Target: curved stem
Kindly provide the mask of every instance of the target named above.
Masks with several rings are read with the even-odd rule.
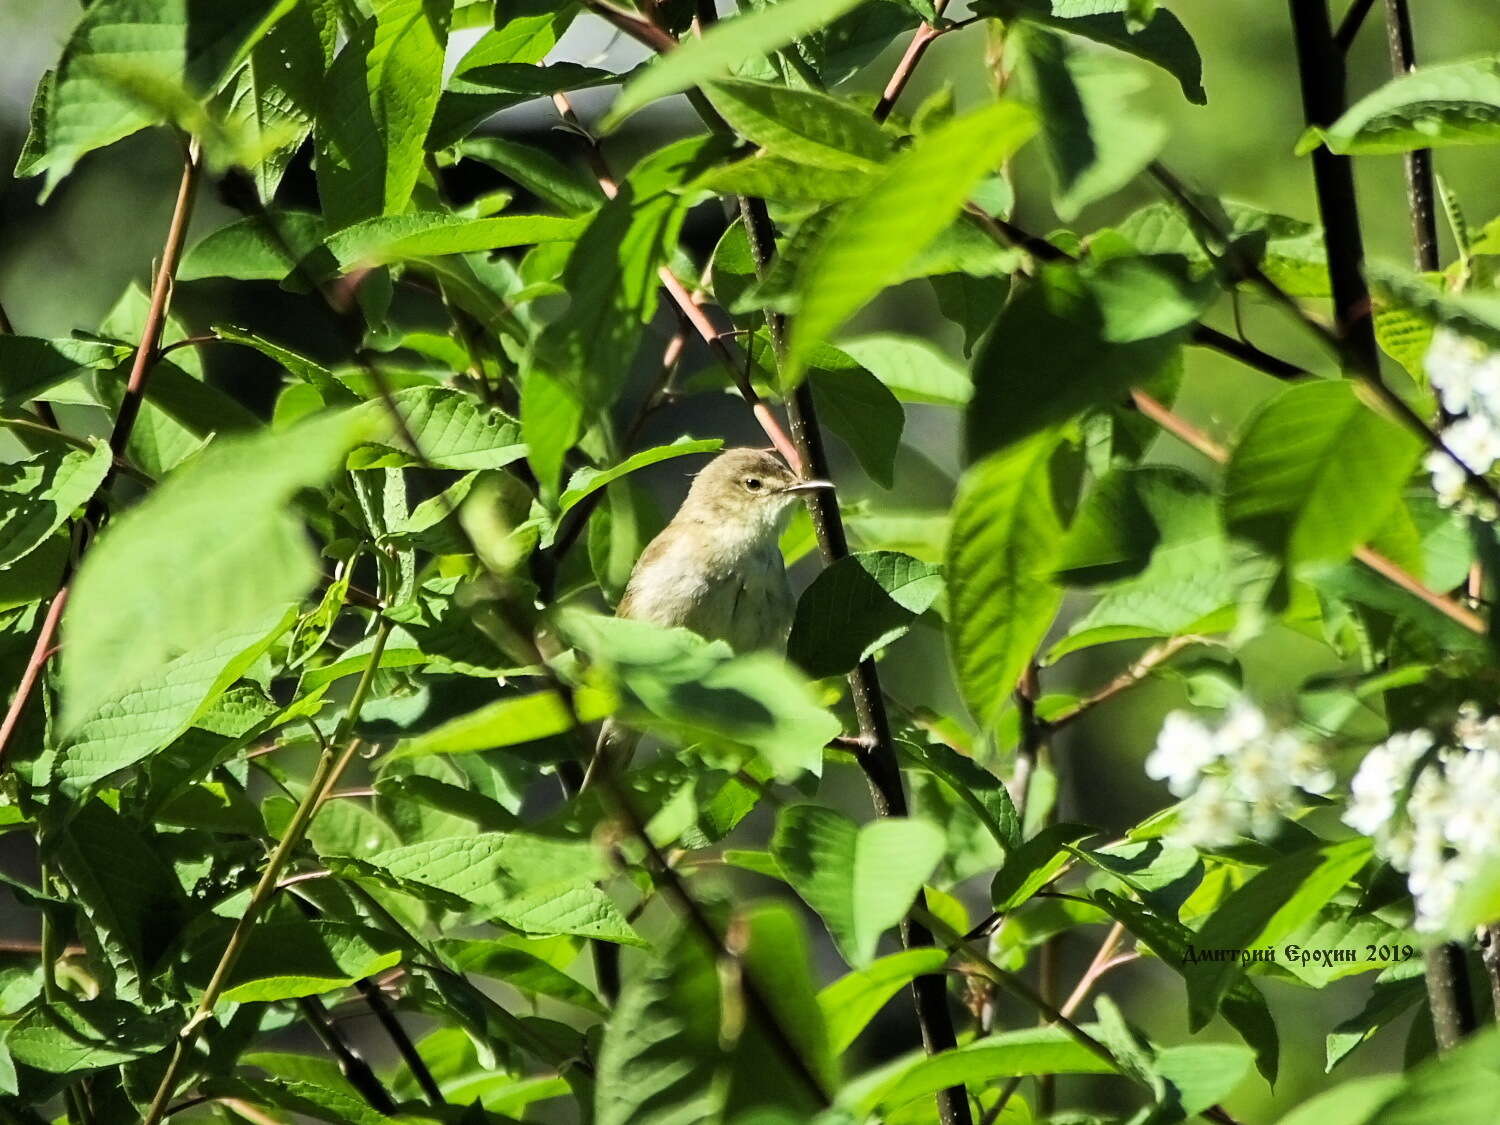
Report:
[[[171,1057],[141,1125],[157,1125],[165,1113],[187,1055],[205,1024],[209,1021],[233,971],[280,880],[281,875],[302,840],[316,812],[349,760],[349,753],[340,754],[338,747],[349,735],[367,697],[380,663],[392,626],[384,618],[378,624],[367,665],[361,675],[350,702],[333,738],[324,746],[310,782],[280,842],[268,860],[192,1017],[179,1034]]]
[[[191,141],[187,147],[182,176],[141,336],[134,355],[130,377],[108,441],[115,461],[87,507],[83,527],[97,526],[105,514],[104,497],[112,481],[116,467],[125,460],[124,452],[139,412],[164,329],[170,296],[181,256],[200,179],[201,165],[197,141]],[[24,674],[0,727],[0,763],[19,723],[44,666],[56,648],[57,635],[74,568],[88,543],[87,534],[75,531],[75,545],[34,645]]]

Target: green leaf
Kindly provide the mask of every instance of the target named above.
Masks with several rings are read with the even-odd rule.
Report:
[[[1292,568],[1304,563],[1339,561],[1376,533],[1392,511],[1421,453],[1421,442],[1401,427],[1365,405],[1348,382],[1330,381],[1295,386],[1280,393],[1257,412],[1234,449],[1225,472],[1224,518],[1230,534],[1248,539]]]
[[[808,377],[819,414],[823,422],[843,440],[872,479],[883,487],[890,488],[894,483],[894,465],[905,423],[905,413],[893,393],[869,373],[861,369],[833,370],[819,368],[810,372]]]
[[[844,206],[799,275],[800,315],[794,322],[782,381],[793,386],[807,367],[812,349],[832,336],[851,315],[892,281],[957,218],[973,186],[1019,148],[1036,128],[1032,116],[1016,104],[998,103],[959,117],[917,139],[911,147],[890,162],[884,175],[863,195]]]
[[[1322,229],[1313,224],[1231,200],[1220,200],[1198,194],[1194,202],[1211,217],[1224,238],[1215,238],[1175,203],[1161,202],[1136,210],[1116,227],[1142,254],[1181,254],[1200,269],[1208,269],[1212,263],[1204,242],[1220,257],[1231,251],[1239,260],[1255,264],[1282,289],[1294,296],[1327,296],[1331,293]]]
[[[300,262],[317,249],[325,236],[325,223],[320,215],[297,211],[277,212],[270,220],[256,214],[230,223],[199,240],[185,255],[178,269],[178,281],[189,281],[213,277],[226,277],[241,280],[282,280],[298,268]]]
[[[606,469],[583,468],[573,473],[558,503],[559,514],[567,512],[592,493],[642,468],[678,457],[717,451],[723,447],[723,439],[705,439],[697,440],[681,437],[668,444],[654,447],[634,454],[617,464]]]
[[[841,341],[838,348],[881,381],[900,402],[963,406],[967,404],[974,391],[967,369],[932,345],[920,339],[892,334],[873,334]]]
[[[366,425],[383,429],[374,443],[355,450],[348,462],[350,469],[395,468],[423,464],[436,468],[465,471],[503,468],[527,455],[518,424],[496,409],[486,407],[469,394],[447,387],[421,386],[396,393],[392,400],[405,426],[394,426],[385,401],[371,401],[359,410]],[[407,434],[415,441],[421,456],[407,448]]]
[[[51,598],[58,590],[63,578],[63,568],[71,552],[70,536],[59,533],[44,541],[22,559],[0,570],[0,612]]]
[[[1308,1099],[1280,1120],[1279,1125],[1366,1125],[1381,1108],[1406,1086],[1406,1078],[1399,1074],[1378,1074],[1364,1077],[1345,1082]]]
[[[723,1066],[719,1045],[720,1017],[719,977],[710,953],[697,934],[686,928],[627,976],[611,1018],[605,1023],[595,1086],[594,1120],[599,1125],[683,1125],[716,1119],[725,1096],[716,1074]]]
[[[507,938],[502,940],[451,939],[440,942],[437,946],[447,962],[460,972],[475,973],[504,981],[507,985],[529,994],[556,998],[601,1016],[607,1014],[604,1005],[587,987],[547,961],[529,951],[524,945],[529,939]]]
[[[521,394],[521,422],[527,460],[545,496],[556,492],[566,456],[582,433],[584,406],[577,391],[564,380],[541,368],[535,368],[526,375]]]
[[[163,856],[162,839],[99,800],[81,801],[56,852],[58,867],[70,883],[90,922],[108,941],[108,958],[115,973],[135,973],[143,981],[149,980],[156,965],[176,939],[190,912],[175,875]]]
[[[642,944],[611,899],[593,884],[610,873],[608,862],[591,841],[548,837],[519,832],[493,832],[418,842],[365,857],[355,870],[377,872],[389,878],[395,886],[418,884],[467,901],[491,919],[529,934],[571,934],[627,944]]]
[[[1234,1091],[1247,1074],[1254,1054],[1245,1046],[1226,1043],[1170,1045],[1157,1051],[1152,1068],[1168,1085],[1167,1111],[1174,1120],[1181,1114],[1189,1119],[1208,1110]]]
[[[718,194],[751,196],[778,203],[799,204],[835,203],[857,196],[869,187],[874,177],[845,169],[838,170],[797,163],[762,151],[743,159],[711,168],[699,181],[699,185]]]
[[[867,112],[844,100],[813,90],[739,79],[721,79],[707,86],[708,98],[733,129],[772,156],[805,165],[839,171],[876,172],[892,151],[891,140]]]
[[[1403,152],[1454,145],[1492,144],[1500,140],[1500,56],[1491,56],[1423,67],[1392,79],[1351,106],[1336,122],[1322,130],[1310,130],[1297,147],[1301,155],[1321,142],[1336,153],[1358,155]]]
[[[262,203],[270,204],[289,164],[312,131],[327,65],[332,61],[337,27],[328,9],[312,3],[298,3],[258,42],[225,91],[224,129],[242,139],[244,150],[257,156],[249,170]]]
[[[27,165],[26,174],[47,170],[44,198],[72,169],[80,158],[152,124],[158,119],[144,110],[141,103],[121,90],[123,74],[202,95],[214,91],[226,75],[275,21],[291,10],[293,0],[246,0],[242,3],[204,6],[192,0],[98,0],[89,5],[69,38],[46,98],[45,151]]]
[[[382,973],[398,965],[402,956],[397,941],[381,931],[341,922],[320,920],[276,923],[264,922],[256,927],[227,980],[222,1001],[235,1003],[268,1002],[317,995],[352,986],[357,980]],[[202,946],[197,975],[205,984],[222,953],[227,927],[209,932]]]
[[[1371,989],[1364,1006],[1358,1013],[1344,1020],[1329,1032],[1326,1039],[1326,1059],[1325,1072],[1330,1072],[1359,1046],[1405,1014],[1410,1009],[1425,1001],[1427,996],[1425,985],[1420,976],[1403,979],[1377,981]]]
[[[111,467],[112,457],[106,444],[98,442],[90,450],[47,451],[26,460],[0,465],[0,568],[8,567],[44,543],[72,514],[92,497]]]
[[[900,740],[898,750],[906,766],[924,769],[940,779],[956,796],[967,804],[1005,852],[1009,853],[1020,844],[1021,826],[1016,808],[1003,781],[970,758],[939,742],[932,742],[924,745]]]
[[[1189,966],[1186,960],[1188,949],[1196,940],[1194,932],[1172,918],[1166,917],[1139,903],[1124,899],[1105,890],[1094,892],[1094,901],[1121,923],[1148,949],[1165,964],[1186,977]],[[1257,1069],[1267,1081],[1274,1084],[1278,1071],[1279,1036],[1263,996],[1246,977],[1240,976],[1232,985],[1221,1004],[1221,1013],[1255,1052]]]
[[[847,1083],[839,1093],[838,1102],[862,1118],[883,1109],[892,1110],[951,1086],[973,1084],[977,1090],[996,1078],[1050,1074],[1114,1074],[1116,1069],[1055,1026],[997,1032],[964,1045],[929,1056],[910,1054]]]
[[[318,182],[324,213],[334,229],[377,215],[396,215],[406,210],[421,171],[425,142],[439,98],[451,0],[372,0],[373,15],[354,30],[328,70],[318,116],[316,138]]]
[[[621,184],[618,195],[599,208],[574,246],[560,280],[572,300],[566,313],[547,327],[537,344],[533,369],[565,381],[581,404],[595,408],[613,400],[627,380],[642,331],[657,307],[661,268],[676,243],[691,198],[681,191],[716,159],[726,142],[720,137],[694,137],[667,146],[641,160]]]
[[[1063,532],[1052,495],[1049,466],[1058,436],[1045,432],[1016,444],[971,467],[960,481],[945,565],[948,587],[950,649],[961,692],[972,713],[985,727],[994,723],[1008,702],[1026,666],[1050,626],[1061,601],[1061,590],[1051,579]]]
[[[586,688],[574,693],[571,710],[555,692],[549,690],[501,699],[443,724],[401,744],[395,757],[417,757],[434,754],[457,754],[478,752],[535,741],[567,732],[579,721],[586,723],[601,720],[613,710],[613,701],[606,694]]]
[[[260,1068],[275,1076],[267,1079],[249,1077],[239,1074],[207,1078],[203,1084],[204,1093],[214,1097],[233,1098],[252,1105],[268,1107],[335,1125],[381,1125],[391,1118],[374,1110],[331,1060],[291,1054],[258,1052],[244,1056],[246,1065]]]
[[[293,606],[277,606],[259,618],[220,630],[215,636],[147,670],[131,669],[129,682],[101,699],[90,711],[80,711],[60,753],[56,771],[66,790],[76,792],[113,773],[137,762],[175,740],[291,626],[297,615]]]
[[[569,62],[555,62],[536,65],[528,63],[498,62],[463,67],[455,71],[437,106],[427,144],[430,149],[441,149],[459,142],[484,120],[503,109],[554,94],[615,84],[625,81],[628,75]]]
[[[854,967],[866,966],[873,958],[881,934],[904,918],[922,885],[942,858],[946,840],[935,826],[920,820],[888,818],[861,826],[843,814],[820,806],[803,804],[788,807],[780,813],[770,849],[791,886],[822,917],[845,959]]]
[[[1070,846],[1080,839],[1096,834],[1087,824],[1058,823],[1050,825],[1010,853],[992,881],[991,900],[996,912],[1007,913],[1025,903],[1039,890],[1054,878],[1073,855]]]
[[[781,659],[764,652],[735,657],[723,642],[709,642],[685,629],[664,629],[646,622],[589,615],[573,611],[562,622],[566,636],[612,673],[622,691],[621,716],[629,726],[668,732],[679,737],[728,747],[745,746],[757,751],[780,778],[792,779],[804,771],[820,772],[824,747],[840,730],[839,720],[818,703],[808,684]]]
[[[976,356],[974,366],[975,393],[967,412],[968,455],[974,459],[1062,420],[1090,406],[1113,401],[1133,387],[1160,375],[1176,354],[1185,330],[1184,318],[1197,304],[1192,288],[1179,288],[1174,258],[1114,260],[1097,275],[1073,265],[1045,264],[1031,283],[1012,295]],[[1147,300],[1165,295],[1175,313],[1163,321],[1141,323],[1135,319],[1148,309]],[[1137,334],[1142,327],[1162,330],[1146,338]]]
[[[897,992],[917,977],[941,972],[949,959],[946,951],[934,947],[904,950],[875,960],[865,968],[852,971],[819,991],[818,1000],[828,1031],[829,1043],[834,1054],[841,1054],[850,1047],[873,1018]]]
[[[47,391],[90,368],[112,368],[128,357],[132,349],[126,346],[86,340],[41,338],[3,334],[0,338],[0,408],[9,411],[33,399],[47,397]]]
[[[297,490],[319,484],[367,429],[364,419],[348,414],[319,418],[289,430],[221,440],[169,478],[136,507],[113,520],[87,556],[74,583],[61,631],[67,654],[61,669],[64,725],[74,730],[104,703],[148,682],[179,654],[211,646],[227,635],[241,633],[305,595],[320,574],[316,557],[288,503]],[[164,573],[174,576],[169,586],[159,580]]]
[[[1041,122],[1040,133],[1054,185],[1054,206],[1063,219],[1074,219],[1083,208],[1125,187],[1159,152],[1168,135],[1164,122],[1132,110],[1129,99],[1147,86],[1144,74],[1114,58],[1080,47],[1069,38],[1040,27],[1023,27],[1019,39],[1024,48],[1019,68],[1029,100],[1036,104]]]
[[[523,188],[569,215],[582,215],[600,205],[604,198],[597,182],[580,169],[564,164],[545,149],[494,136],[481,136],[462,141],[457,150],[462,157],[479,161],[497,170]]]
[[[88,1000],[63,998],[53,1005],[39,1004],[30,1008],[6,1031],[5,1044],[15,1061],[48,1073],[65,1074],[119,1065],[154,1054],[171,1042],[175,1032],[170,1017],[150,1015],[120,1000],[102,996]]]
[[[1368,839],[1357,838],[1339,844],[1293,853],[1266,867],[1217,906],[1199,930],[1194,944],[1205,950],[1248,950],[1272,947],[1315,916],[1370,859],[1372,846]],[[1197,1031],[1207,1024],[1231,988],[1245,973],[1245,963],[1237,959],[1226,961],[1202,961],[1185,966],[1183,972],[1188,984],[1190,1029]]]
[[[847,673],[865,658],[905,633],[911,622],[927,610],[943,588],[940,569],[895,551],[857,552],[826,567],[800,597],[787,647],[789,657],[814,679]]]
[[[1222,526],[1218,500],[1206,484],[1186,472],[1162,466],[1149,466],[1107,477],[1085,498],[1064,545],[1059,565],[1067,582],[1089,584],[1105,580],[1093,605],[1046,654],[1050,663],[1079,648],[1130,638],[1165,637],[1227,629],[1232,624],[1235,594],[1229,548]]]
[[[543,215],[508,215],[474,220],[452,213],[433,212],[394,215],[372,218],[344,228],[329,237],[326,244],[344,270],[370,267],[417,258],[477,252],[556,241],[569,242],[578,237],[586,225],[577,219]]]
[[[985,0],[975,6],[977,11],[998,14],[1005,18],[1021,18],[1107,45],[1155,64],[1176,78],[1189,102],[1202,105],[1207,99],[1202,84],[1202,62],[1196,47],[1181,21],[1171,11],[1159,10],[1149,24],[1138,29],[1131,27],[1130,5],[1136,0]]]
[[[746,60],[771,53],[827,25],[857,7],[863,0],[784,0],[779,4],[717,22],[699,37],[686,40],[681,46],[656,59],[626,85],[600,127],[611,131],[632,114],[649,103],[732,73]]]
[[[795,1071],[763,1019],[750,1014],[730,1056],[727,1099],[731,1111],[747,1116],[753,1112],[796,1111],[801,1121],[822,1105],[838,1084],[838,1069],[813,987],[810,950],[799,910],[788,902],[769,902],[753,905],[737,913],[731,922],[732,932],[744,935],[745,949],[741,961],[785,1038],[802,1062]],[[817,1082],[821,1092],[810,1091],[803,1070]]]

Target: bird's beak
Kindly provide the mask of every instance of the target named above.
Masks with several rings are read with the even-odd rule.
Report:
[[[832,489],[836,486],[831,482],[824,480],[806,480],[787,487],[784,491],[788,493],[800,493],[823,489]]]

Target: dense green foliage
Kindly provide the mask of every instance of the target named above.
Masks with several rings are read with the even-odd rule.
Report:
[[[1237,1099],[1276,1083],[1289,1030],[1265,986],[1315,994],[1366,973],[1366,1005],[1327,1032],[1325,1089],[1281,1120],[1298,1125],[1491,1122],[1500,1090],[1500,819],[1494,602],[1500,407],[1500,219],[1474,226],[1438,181],[1454,260],[1410,269],[1364,263],[1346,156],[1500,142],[1500,62],[1493,56],[1419,68],[1326,115],[1314,97],[1286,137],[1316,159],[1318,193],[1293,217],[1185,187],[1158,160],[1168,130],[1131,99],[1155,70],[1191,105],[1204,104],[1203,61],[1184,21],[1152,0],[979,0],[961,16],[925,0],[757,0],[717,14],[713,4],[455,0],[90,0],[37,95],[17,172],[50,193],[84,160],[147,128],[181,141],[183,184],[151,283],[66,339],[0,333],[0,683],[0,826],[25,862],[3,881],[37,939],[0,955],[0,1121],[252,1121],[797,1125],[1242,1121]],[[643,445],[646,424],[692,429],[685,399],[726,395],[805,476],[829,474],[824,431],[844,445],[876,501],[818,494],[781,540],[807,573],[784,658],[609,615],[642,547],[663,521],[649,483],[722,448],[712,433]],[[1178,798],[1117,837],[1060,816],[1054,734],[1152,676],[1174,677],[1210,719],[1171,716],[1147,769]],[[340,354],[315,356],[225,310],[190,328],[172,310],[176,293],[229,281],[305,305],[337,328]],[[1186,348],[1221,351],[1276,390],[1212,437],[1173,412]],[[963,471],[950,512],[911,512],[895,469],[907,423],[941,410],[963,435]],[[1272,628],[1297,633],[1324,661],[1271,721],[1241,695],[1243,650]],[[948,35],[983,37],[989,71],[967,95],[901,96],[928,43]],[[1207,322],[1254,296],[1307,336],[1320,359],[1290,362]],[[887,695],[880,662],[914,630],[940,635],[951,658],[928,699]],[[623,72],[552,58],[562,36],[581,21],[611,24],[652,56]],[[1188,1013],[1181,1042],[1154,1039],[1112,984],[1124,964],[1155,960],[1149,1002]],[[251,352],[278,375],[268,410],[205,377],[200,350]],[[920,290],[950,323],[941,342],[869,327],[871,302]],[[1405,1072],[1348,1078],[1334,1069],[1413,1012]],[[667,100],[693,128],[630,159],[609,135]],[[553,148],[510,136],[500,110],[550,99],[574,144]],[[584,775],[605,718],[650,736],[629,770]],[[1338,75],[1342,50],[1296,0],[1295,48],[1310,77]],[[1097,230],[1088,209],[1145,178],[1163,198]],[[1089,692],[1046,690],[1055,666],[1082,653],[1110,672]],[[195,198],[215,189],[240,215],[214,230],[190,229]],[[1027,193],[1077,228],[1028,233],[1013,221]],[[567,95],[617,85],[593,133]],[[1078,980],[1057,972],[1063,941],[1093,957]],[[852,815],[841,781],[868,781],[874,812]],[[316,183],[316,211],[288,204],[288,176]],[[871,1052],[878,1020],[898,1027],[896,1051]],[[1044,177],[1014,176],[1012,157],[1034,150]]]

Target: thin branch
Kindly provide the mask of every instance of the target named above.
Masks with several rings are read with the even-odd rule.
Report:
[[[35,433],[55,441],[59,441],[85,451],[92,451],[95,447],[90,439],[69,433],[52,424],[34,418],[0,415],[0,426],[9,429]],[[154,483],[154,478],[122,457],[116,455],[113,459],[114,471],[124,473],[144,484]]]
[[[1033,659],[1028,665],[1013,695],[1019,718],[1019,738],[1014,785],[1016,793],[1016,809],[1022,824],[1026,822],[1029,796],[1035,772],[1047,747],[1050,725],[1040,719],[1036,711],[1036,704],[1041,692],[1037,660]]]
[[[1111,928],[1088,966],[1067,999],[1059,1010],[1063,1016],[1071,1018],[1082,1004],[1100,978],[1114,967],[1135,959],[1135,954],[1116,958],[1115,953],[1126,931],[1122,923],[1116,922]],[[1015,1076],[1007,1081],[995,1103],[990,1107],[980,1125],[994,1125],[1025,1076]]]
[[[1374,0],[1353,0],[1350,5],[1334,36],[1335,45],[1341,54],[1346,54],[1352,46],[1365,19],[1373,6]]]
[[[20,680],[0,728],[0,762],[2,762],[5,751],[21,720],[27,703],[55,648],[53,644],[70,589],[64,584],[53,598]]]
[[[1110,700],[1143,680],[1182,649],[1202,641],[1201,637],[1190,634],[1170,638],[1148,649],[1141,657],[1099,690],[1079,701],[1069,710],[1045,722],[1048,728],[1055,731],[1071,724],[1094,708]]]
[[[874,118],[882,123],[887,119],[910,80],[917,66],[931,43],[941,36],[945,29],[924,22],[918,27],[887,84],[873,112]],[[941,0],[935,7],[936,14],[940,15],[947,0]]]
[[[319,999],[315,997],[303,997],[298,1000],[298,1006],[320,1040],[334,1057],[343,1076],[376,1112],[393,1117],[398,1110],[395,1101],[368,1063],[359,1052],[342,1034]]]
[[[1426,603],[1467,630],[1481,636],[1488,634],[1484,619],[1467,607],[1429,588],[1416,577],[1393,561],[1365,545],[1354,550],[1354,557],[1365,566]],[[1227,464],[1230,454],[1224,446],[1144,392],[1134,391],[1131,399],[1138,410],[1162,428],[1218,465]]]
[[[137,418],[164,329],[169,300],[185,241],[201,173],[199,148],[196,141],[188,142],[182,175],[146,317],[123,398],[108,443],[117,464],[125,460],[124,453]],[[25,672],[0,727],[0,763],[17,728],[47,660],[56,649],[56,638],[74,570],[88,543],[87,533],[75,531],[75,545],[30,654]],[[82,527],[97,526],[105,512],[103,497],[114,475],[113,467],[90,501]]]
[[[1405,154],[1404,166],[1412,231],[1414,267],[1420,272],[1436,272],[1440,266],[1438,254],[1436,208],[1431,149],[1416,149]],[[1414,41],[1407,0],[1385,0],[1388,51],[1393,74],[1399,77],[1412,71],[1416,65]]]
[[[394,1045],[430,1104],[437,1107],[446,1104],[442,1091],[425,1060],[376,983],[368,978],[362,978],[356,982],[356,988]]]
[[[165,1071],[141,1125],[157,1125],[166,1110],[191,1047],[209,1020],[260,917],[275,892],[283,871],[302,840],[323,800],[336,784],[343,765],[347,764],[351,755],[339,752],[338,747],[348,740],[373,683],[392,624],[383,618],[377,626],[368,660],[334,736],[322,750],[308,787],[281,839],[266,864],[251,897],[234,928],[225,949],[195,1011],[178,1036]]]
[[[1246,340],[1236,338],[1200,322],[1194,326],[1188,339],[1191,343],[1223,354],[1278,380],[1289,381],[1312,378],[1312,372],[1263,350]],[[970,215],[997,240],[1024,250],[1039,261],[1075,261],[1074,257],[1046,240],[1033,235],[1011,222],[971,211]]]
[[[849,675],[848,681],[862,745],[855,756],[867,780],[877,818],[906,816],[906,794],[875,659],[866,657]],[[929,1055],[953,1048],[957,1041],[947,996],[947,982],[939,975],[923,975],[911,982],[916,1018],[925,1049]],[[826,481],[832,478],[810,383],[805,379],[796,388],[788,405],[793,435],[804,473]],[[850,554],[836,489],[819,490],[808,498],[810,513],[825,565],[832,565]],[[742,197],[740,206],[758,276],[767,276],[775,250],[771,221],[762,201]],[[939,1115],[944,1125],[968,1125],[973,1120],[963,1085],[943,1089],[937,1096]],[[909,915],[900,926],[905,948],[923,948],[932,945],[932,934]],[[778,362],[785,357],[786,327],[783,316],[771,312],[767,319]]]
[[[1381,379],[1369,294],[1364,282],[1362,238],[1354,202],[1352,174],[1345,164],[1327,165],[1331,170],[1321,175],[1320,199],[1327,199],[1330,210],[1323,210],[1325,238],[1333,283],[1337,330],[1331,330],[1304,311],[1296,301],[1265,274],[1259,265],[1230,251],[1233,265],[1337,355],[1346,372],[1361,383],[1394,419],[1420,439],[1431,450],[1442,453],[1461,469],[1469,486],[1500,507],[1500,488],[1449,449],[1441,434],[1431,428],[1411,406]],[[1221,236],[1208,216],[1169,170],[1158,161],[1150,166],[1151,175],[1201,227]],[[1303,6],[1293,1],[1294,11]],[[1333,156],[1321,147],[1318,152]]]
[[[678,44],[675,38],[652,22],[633,13],[617,7],[603,0],[585,0],[585,7],[628,36],[657,52],[664,53],[676,48]]]
[[[770,441],[792,468],[801,475],[806,475],[795,446],[769,406],[755,390],[748,376],[748,365],[738,362],[726,336],[715,327],[696,298],[666,265],[659,269],[659,278],[673,304],[727,373]],[[565,94],[554,95],[554,102],[572,129],[586,140],[590,163],[601,189],[608,198],[615,198],[618,188],[595,138],[579,120]]]

